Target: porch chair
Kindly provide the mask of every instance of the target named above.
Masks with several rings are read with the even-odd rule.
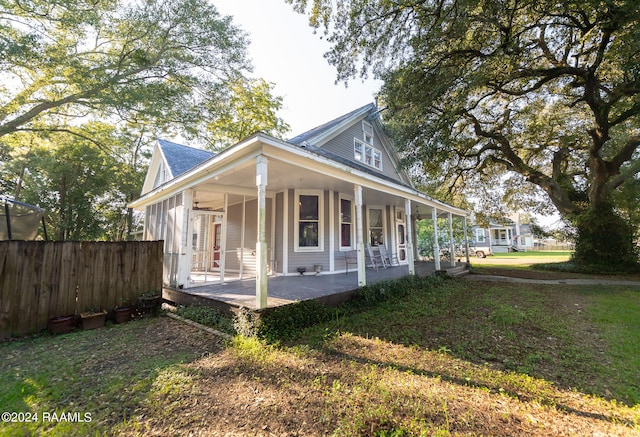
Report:
[[[399,262],[396,255],[391,253],[391,256],[387,250],[385,245],[382,244],[378,246],[379,248],[380,254],[383,264],[385,264],[389,266],[395,266],[399,265]]]
[[[367,246],[367,250],[370,264],[367,265],[375,268],[376,271],[378,271],[378,266],[380,265],[384,267],[382,268],[386,268],[386,266],[383,262],[382,258],[379,252],[375,254],[372,247],[371,246]]]
[[[357,251],[355,250],[351,250],[346,252],[345,253],[345,260],[346,270],[345,274],[348,274],[350,264],[355,265],[357,265]]]

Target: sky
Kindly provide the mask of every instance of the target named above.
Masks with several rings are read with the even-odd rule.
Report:
[[[313,28],[308,25],[308,17],[294,12],[292,6],[282,0],[211,0],[221,14],[232,16],[235,24],[249,34],[250,45],[249,52],[254,68],[252,76],[262,78],[276,85],[272,93],[283,98],[283,109],[277,114],[292,128],[286,137],[290,138],[367,104],[372,102],[382,82],[371,79],[364,81],[359,78],[351,79],[347,86],[335,83],[337,73],[334,67],[329,65],[323,55],[329,50],[330,46],[325,40],[321,39],[322,29],[316,35]]]
[[[286,138],[291,138],[373,101],[382,84],[380,80],[355,78],[350,80],[347,87],[342,83],[336,85],[337,70],[325,60],[324,55],[331,47],[322,37],[322,28],[316,33],[308,24],[308,17],[297,13],[285,0],[212,0],[219,12],[233,17],[233,22],[249,34],[249,52],[254,68],[252,76],[275,84],[273,93],[283,98],[283,109],[277,114],[292,128]],[[552,228],[559,226],[559,215],[548,217],[537,216],[541,225]]]

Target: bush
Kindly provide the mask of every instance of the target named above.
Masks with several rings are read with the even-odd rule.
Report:
[[[192,306],[179,306],[176,311],[177,315],[189,319],[206,326],[231,334],[235,334],[235,331],[232,319],[222,313],[218,310],[207,306],[199,305]]]
[[[260,320],[254,320],[248,324],[256,328],[252,331],[270,343],[294,338],[305,328],[340,317],[373,308],[385,302],[390,302],[400,299],[412,293],[431,290],[437,285],[441,283],[444,279],[432,276],[428,277],[406,276],[398,280],[384,281],[357,289],[349,300],[336,307],[330,307],[314,300],[307,300],[275,308],[261,315]]]

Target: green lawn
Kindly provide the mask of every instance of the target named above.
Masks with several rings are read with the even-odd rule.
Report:
[[[330,321],[306,329],[292,339],[276,344],[238,337],[226,345],[209,335],[165,316],[56,337],[46,335],[0,345],[0,403],[7,412],[38,414],[40,420],[30,423],[0,422],[0,435],[183,435],[187,434],[397,436],[422,435],[524,435],[563,434],[640,435],[640,318],[640,289],[616,286],[534,285],[450,280],[439,283],[425,281],[407,297],[387,300],[367,310],[346,315],[337,311]],[[71,413],[90,414],[91,422],[43,421],[44,412]]]
[[[493,254],[494,257],[499,258],[526,258],[533,257],[531,258],[546,257],[556,257],[560,258],[567,259],[572,255],[573,251],[528,251],[524,252],[511,252],[501,253],[497,252]]]

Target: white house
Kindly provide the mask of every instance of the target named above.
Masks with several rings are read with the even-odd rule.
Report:
[[[222,283],[235,279],[256,278],[256,308],[265,308],[269,275],[299,275],[300,270],[330,274],[344,273],[347,267],[345,253],[356,253],[359,286],[366,285],[367,250],[383,244],[396,263],[406,265],[412,274],[416,251],[415,222],[417,217],[432,219],[441,216],[465,220],[468,212],[435,200],[415,189],[406,172],[400,169],[398,156],[384,131],[376,105],[368,104],[285,142],[260,132],[217,154],[162,140],[155,147],[140,199],[131,203],[130,207],[145,211],[144,240],[165,240],[164,280],[169,286],[186,288],[213,281]]]
[[[472,237],[474,242],[477,247],[490,247],[493,253],[507,252],[513,249],[520,251],[534,250],[534,237],[529,224],[521,223],[521,216],[518,212],[508,219],[498,221],[491,221],[488,228],[477,226],[472,227]]]

